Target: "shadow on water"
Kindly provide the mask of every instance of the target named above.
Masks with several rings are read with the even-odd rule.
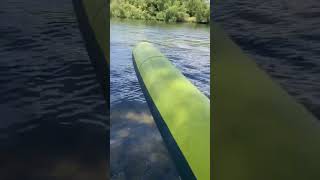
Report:
[[[106,128],[101,125],[84,123],[77,123],[64,124],[52,123],[37,123],[36,127],[29,131],[11,133],[6,139],[2,139],[1,150],[1,156],[0,175],[1,179],[60,179],[106,179],[109,172],[108,162],[105,156],[110,152],[106,145],[107,138],[106,133]]]
[[[123,102],[122,104],[118,104],[113,107],[111,113],[111,120],[110,149],[111,178],[115,180],[126,179],[138,179],[147,180],[151,179],[155,180],[170,179],[179,179],[177,172],[155,123],[149,111],[147,104],[134,102]]]

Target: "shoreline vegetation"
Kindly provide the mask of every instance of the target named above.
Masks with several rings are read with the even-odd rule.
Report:
[[[208,0],[111,0],[110,9],[110,13],[111,17],[118,18],[127,19],[150,20],[162,21],[167,22],[182,22],[199,23],[208,24],[210,21],[210,6]]]

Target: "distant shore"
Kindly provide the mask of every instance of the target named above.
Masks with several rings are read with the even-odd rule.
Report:
[[[159,1],[155,0],[152,1],[148,0],[129,0],[125,1],[121,0],[112,0],[110,7],[111,11],[110,13],[111,17],[126,19],[148,20],[168,22],[182,22],[193,23],[208,24],[210,21],[210,7],[208,1],[204,0],[185,0],[187,1],[177,0],[172,1],[170,0],[163,0]]]

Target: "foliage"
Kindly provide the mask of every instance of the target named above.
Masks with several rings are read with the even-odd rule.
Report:
[[[151,20],[156,20],[170,22],[182,22],[191,20],[196,19],[196,22],[203,23],[209,23],[210,9],[208,1],[204,0],[112,0],[110,5],[111,13],[111,17],[126,18],[134,19]]]

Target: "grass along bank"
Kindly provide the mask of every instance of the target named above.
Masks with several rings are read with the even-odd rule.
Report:
[[[210,8],[208,0],[111,0],[111,6],[110,4],[111,13],[111,17],[124,18],[132,19],[149,20],[153,20],[169,22],[184,22],[205,23],[209,23],[210,19]]]

